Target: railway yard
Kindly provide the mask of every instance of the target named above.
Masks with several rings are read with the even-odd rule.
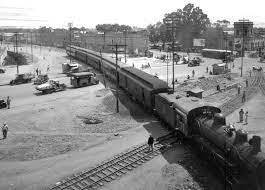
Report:
[[[36,91],[35,86],[31,83],[11,86],[7,83],[15,77],[17,67],[13,65],[5,66],[6,73],[0,75],[0,98],[4,99],[9,95],[11,99],[11,109],[0,109],[0,122],[6,122],[9,127],[8,138],[0,140],[0,189],[11,190],[16,189],[23,190],[48,189],[55,190],[70,189],[74,190],[83,189],[109,189],[148,190],[155,189],[159,190],[176,189],[186,190],[199,189],[220,190],[225,189],[225,180],[214,170],[212,166],[197,153],[191,143],[187,140],[181,140],[181,134],[172,133],[167,124],[153,114],[147,112],[145,107],[138,103],[123,89],[119,89],[119,113],[116,113],[115,83],[108,79],[104,87],[105,74],[93,69],[101,83],[96,85],[79,88],[73,88],[70,84],[69,77],[62,73],[62,64],[70,61],[64,49],[34,46],[34,62],[27,56],[29,63],[19,67],[20,73],[35,72],[37,67],[43,73],[48,74],[50,79],[55,79],[66,84],[67,87],[65,91],[42,95]],[[186,91],[198,87],[203,90],[203,100],[216,106],[226,118],[226,124],[233,124],[237,130],[244,129],[250,137],[258,134],[261,138],[261,151],[265,151],[264,113],[265,109],[265,77],[263,71],[252,71],[253,66],[265,68],[265,64],[258,62],[257,58],[244,57],[243,77],[240,77],[241,58],[236,58],[230,74],[216,75],[209,75],[205,68],[212,69],[211,65],[215,63],[221,63],[221,60],[201,57],[198,53],[190,53],[190,58],[200,56],[204,62],[198,67],[189,67],[185,64],[175,65],[175,77],[177,81],[175,87],[175,94],[186,97]],[[165,82],[172,81],[172,66],[167,67],[167,63],[154,58],[163,54],[155,49],[153,58],[128,58],[127,66],[133,65],[137,68],[152,75],[156,75]],[[241,108],[249,112],[248,124],[240,123],[238,113]],[[147,140],[150,134],[156,139],[153,152],[148,151]],[[238,84],[246,94],[246,102],[242,102],[242,93],[238,94]],[[25,54],[29,55],[29,47],[25,46],[20,51]],[[87,67],[86,63],[73,58],[73,61]],[[192,70],[195,70],[195,76],[187,81],[187,75],[192,76]],[[142,65],[151,64],[148,68],[141,69]],[[220,85],[221,91],[216,90],[216,85]],[[247,79],[249,83],[248,88],[245,83]],[[186,55],[180,51],[179,55]]]

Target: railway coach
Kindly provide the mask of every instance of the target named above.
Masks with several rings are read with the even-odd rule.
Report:
[[[166,123],[168,124],[171,129],[180,131],[182,133],[186,136],[191,136],[193,132],[193,126],[195,122],[197,117],[199,117],[203,115],[209,117],[213,117],[214,113],[219,113],[222,111],[214,105],[204,101],[201,99],[195,97],[191,97],[179,96],[175,94],[161,93],[155,95],[155,114]]]
[[[138,102],[142,104],[147,111],[152,112],[155,106],[155,95],[162,92],[168,92],[169,87],[168,87],[167,83],[145,72],[133,67],[124,67],[120,69],[119,74],[119,86],[125,90],[127,92]]]

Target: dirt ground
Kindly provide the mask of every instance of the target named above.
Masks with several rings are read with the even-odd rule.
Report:
[[[120,113],[115,113],[115,97],[112,90],[112,84],[108,83],[106,90],[102,84],[76,89],[71,88],[69,79],[62,72],[62,63],[69,61],[64,50],[53,48],[35,46],[33,50],[34,55],[33,64],[19,66],[19,72],[35,72],[36,68],[40,69],[42,73],[48,73],[50,78],[55,78],[64,83],[68,86],[66,91],[45,95],[39,95],[32,84],[25,84],[14,86],[7,85],[10,80],[14,78],[16,71],[16,66],[6,66],[7,73],[0,75],[0,98],[11,97],[11,110],[5,109],[0,110],[0,124],[7,122],[9,129],[8,138],[0,141],[0,189],[26,189],[45,189],[65,177],[89,168],[133,146],[145,142],[150,132],[156,138],[167,132],[155,118],[145,113],[142,108],[131,100],[121,91],[120,98]],[[212,174],[207,175],[209,170],[204,171],[202,177],[204,181],[196,178],[193,171],[184,164],[179,163],[186,151],[179,147],[175,148],[137,168],[129,174],[105,187],[107,189],[208,189],[202,185],[211,182],[208,188],[209,190],[221,185]],[[240,60],[236,59],[233,80],[229,81],[223,77],[198,80],[199,76],[205,76],[206,66],[216,62],[212,59],[207,59],[200,67],[196,67],[196,73],[195,78],[187,82],[189,84],[179,84],[178,91],[180,92],[187,88],[198,86],[205,90],[205,99],[220,104],[228,100],[236,94],[235,88],[218,94],[215,89],[216,84],[224,85],[245,82],[238,76]],[[151,69],[144,69],[150,73],[158,72],[162,79],[166,80],[166,65],[157,61],[151,64]],[[190,74],[193,68],[189,68],[185,65],[176,65],[175,70],[180,80],[184,81],[186,75]],[[256,59],[246,58],[246,71],[254,65],[260,65]],[[251,109],[252,103],[248,107],[250,114],[249,123],[255,122],[252,116],[255,112]],[[97,124],[85,124],[90,119],[102,121]],[[22,52],[30,53],[30,47],[23,47]],[[261,108],[260,112],[264,114],[264,107],[257,103]],[[229,122],[238,117],[230,115]],[[198,170],[197,174],[203,171],[203,167]],[[49,65],[50,71],[46,72]],[[265,121],[261,120],[259,125]]]

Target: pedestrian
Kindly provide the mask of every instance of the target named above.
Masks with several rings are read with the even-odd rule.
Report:
[[[244,112],[242,108],[239,112],[239,122],[241,122],[242,124],[243,120]]]
[[[243,91],[242,99],[242,103],[246,101],[246,91]]]
[[[3,140],[4,139],[6,139],[8,130],[8,127],[6,123],[4,123],[2,127]]]
[[[7,107],[7,109],[10,109],[10,104],[11,100],[9,96],[8,96],[6,101]]]
[[[218,84],[216,88],[218,92],[219,90],[220,92],[220,85]]]
[[[192,74],[192,75],[194,79],[195,72],[193,69]]]
[[[238,94],[240,94],[241,88],[240,84],[239,86],[238,84]]]
[[[47,71],[48,73],[50,70],[50,68],[48,64]]]
[[[153,151],[153,148],[154,138],[150,135],[148,139],[148,141],[149,151]]]
[[[246,80],[246,87],[248,87],[248,80]]]
[[[36,71],[37,77],[39,72],[38,68],[37,67]]]
[[[209,69],[207,65],[206,70],[206,72],[207,74]]]
[[[248,124],[248,111],[246,111],[245,114],[245,124]]]

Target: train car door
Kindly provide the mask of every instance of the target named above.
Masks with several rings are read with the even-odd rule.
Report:
[[[178,128],[186,137],[188,134],[188,130],[186,122],[186,116],[183,114],[179,112],[177,111],[179,110],[175,110],[175,127]]]

